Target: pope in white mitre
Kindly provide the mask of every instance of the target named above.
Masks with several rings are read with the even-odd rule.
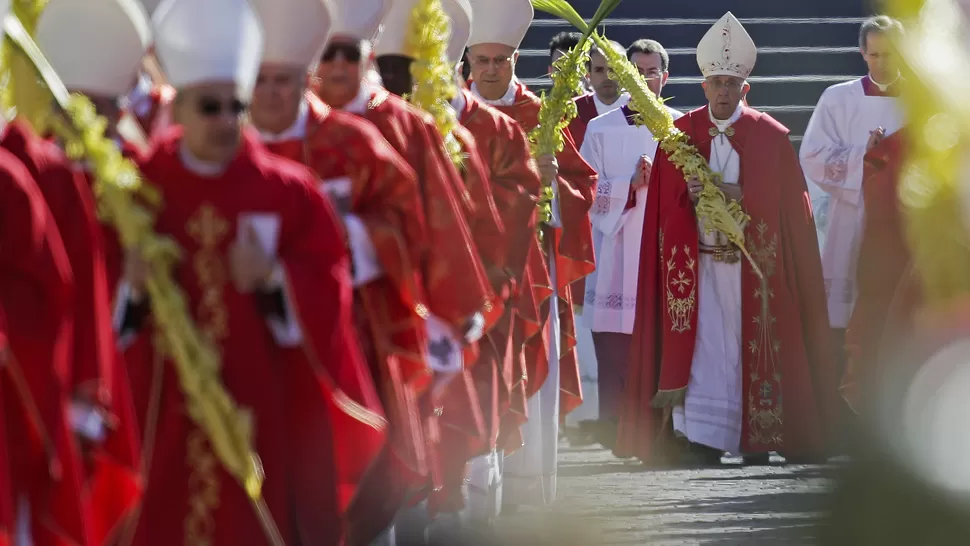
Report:
[[[658,151],[650,176],[643,229],[630,366],[621,410],[616,453],[651,460],[659,439],[671,433],[688,445],[691,462],[717,465],[724,452],[744,455],[749,462],[765,459],[774,450],[791,459],[818,459],[826,452],[826,440],[837,400],[829,330],[816,232],[805,181],[785,126],[743,103],[758,51],[740,22],[729,12],[710,29],[698,45],[697,58],[708,103],[674,122],[719,176],[717,184],[728,200],[737,201],[751,218],[745,227],[746,246],[767,278],[766,291],[750,263],[718,232],[704,232],[694,211],[702,183],[685,175],[664,150]]]

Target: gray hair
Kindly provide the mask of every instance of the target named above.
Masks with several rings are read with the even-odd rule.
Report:
[[[870,33],[889,35],[903,32],[904,28],[900,22],[886,15],[879,15],[868,18],[862,25],[859,34],[859,46],[862,51],[866,51],[867,45],[867,39]]]

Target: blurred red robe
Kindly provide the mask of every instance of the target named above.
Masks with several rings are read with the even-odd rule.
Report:
[[[732,145],[740,157],[740,184],[744,189],[744,210],[752,217],[746,228],[747,247],[769,280],[769,327],[763,327],[760,283],[747,260],[741,259],[743,413],[741,439],[741,452],[752,453],[776,450],[790,456],[814,457],[825,453],[827,433],[836,421],[836,380],[816,232],[805,182],[786,128],[768,116],[747,107],[733,126]],[[697,296],[698,226],[683,174],[660,149],[651,174],[640,261],[636,321],[615,453],[651,461],[659,431],[660,415],[655,405],[668,409],[682,401],[689,382],[696,337],[698,309]],[[713,126],[706,107],[692,111],[675,122],[703,157],[710,158]]]
[[[560,300],[559,311],[561,323],[560,387],[561,393],[560,412],[563,417],[582,403],[580,373],[575,350],[576,342],[570,285],[590,274],[595,268],[591,229],[588,214],[594,200],[597,174],[582,158],[568,132],[564,132],[564,149],[556,155],[559,166],[558,191],[562,228],[545,228],[548,237],[553,237],[556,253],[557,292]],[[495,106],[495,108],[513,118],[527,134],[537,126],[541,101],[523,83],[516,82],[515,102],[510,106]],[[528,396],[538,391],[548,375],[545,340],[538,336],[530,336],[526,333],[527,352],[526,363],[530,366],[527,389]],[[537,238],[530,261],[535,300],[546,315],[549,309],[542,304],[553,294],[549,287],[549,275],[542,249]],[[542,317],[543,325],[548,317]]]
[[[62,377],[71,360],[73,321],[73,281],[67,256],[53,219],[41,193],[23,163],[3,147],[0,151],[0,201],[3,205],[0,226],[5,237],[0,259],[0,313],[5,316],[1,381],[5,436],[1,451],[9,466],[10,487],[0,492],[0,517],[16,517],[17,504],[9,513],[3,495],[10,495],[9,501],[16,502],[25,496],[30,510],[30,531],[35,546],[65,546],[90,543],[90,512],[82,491],[83,468],[67,415],[69,390]],[[2,532],[13,532],[16,526],[9,526]]]
[[[54,144],[42,139],[21,123],[13,122],[3,137],[1,145],[19,158],[28,169],[44,196],[60,233],[73,275],[75,288],[73,305],[74,323],[73,344],[69,363],[61,375],[74,400],[101,414],[107,429],[105,442],[93,446],[86,488],[92,508],[91,532],[95,544],[103,544],[114,539],[139,502],[142,483],[140,472],[140,448],[127,376],[120,363],[115,345],[102,235],[96,216],[94,198],[83,173],[75,170]]]
[[[856,275],[859,292],[846,332],[847,366],[841,382],[842,396],[857,413],[866,388],[858,383],[868,376],[878,377],[877,365],[888,318],[898,288],[909,266],[910,259],[898,196],[898,184],[902,168],[905,163],[907,145],[905,131],[899,131],[886,138],[864,156],[863,192],[865,205],[865,219]]]
[[[384,444],[386,423],[370,375],[360,353],[352,327],[348,257],[334,213],[316,187],[316,179],[301,166],[268,153],[252,135],[245,134],[239,153],[220,176],[202,177],[185,167],[180,155],[181,132],[177,128],[158,138],[156,149],[141,161],[141,171],[166,197],[156,223],[157,232],[171,236],[185,252],[175,274],[200,330],[216,342],[220,352],[224,385],[239,405],[252,411],[255,427],[254,445],[266,474],[262,495],[286,543],[337,545],[345,533],[340,492],[359,478]],[[222,468],[202,431],[190,420],[175,371],[153,347],[151,328],[145,328],[125,355],[137,401],[144,400],[145,445],[148,482],[136,540],[147,545],[210,544],[214,546],[269,544],[245,490]],[[240,217],[251,213],[278,220],[276,254],[285,273],[283,293],[301,333],[300,339],[285,346],[274,338],[254,294],[239,293],[229,279],[228,250],[238,234]]]
[[[388,525],[403,501],[406,491],[396,489],[393,495],[386,479],[404,479],[403,488],[423,488],[429,476],[427,447],[417,400],[430,388],[432,377],[423,357],[427,340],[423,320],[417,313],[426,301],[417,266],[426,250],[426,231],[419,188],[413,171],[370,123],[352,114],[332,109],[312,94],[307,94],[307,117],[301,137],[265,143],[269,151],[308,166],[319,178],[322,191],[328,192],[327,185],[343,178],[349,179],[349,205],[347,209],[364,223],[384,273],[381,277],[356,288],[355,320],[373,376],[379,387],[391,424],[390,435],[396,460],[382,459],[389,466],[371,474],[367,483],[380,480],[365,490],[376,493],[365,498],[345,498],[345,504],[354,507],[349,517],[354,524],[382,532],[382,519]],[[331,198],[344,199],[335,193]]]

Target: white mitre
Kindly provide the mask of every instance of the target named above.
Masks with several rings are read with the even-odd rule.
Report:
[[[339,36],[371,41],[375,39],[381,31],[381,24],[384,20],[391,6],[390,0],[335,0],[331,3],[333,20],[330,36]]]
[[[732,13],[728,12],[710,28],[698,44],[696,53],[698,65],[704,77],[717,76],[731,76],[747,79],[754,68],[757,56],[756,46],[742,25]]]
[[[452,63],[456,63],[461,60],[470,37],[473,20],[473,14],[472,7],[469,0],[442,0],[442,6],[449,17],[451,22],[450,26],[451,30],[448,48],[448,58]]]
[[[331,9],[328,0],[250,0],[260,19],[264,38],[263,63],[267,63],[304,68],[316,64],[325,45],[332,23]]]
[[[166,0],[153,16],[156,55],[171,85],[178,89],[213,83],[235,83],[237,87],[237,98],[246,102],[251,98],[262,59],[263,45],[262,29],[257,15],[248,0]]]
[[[68,89],[106,97],[119,97],[130,91],[137,79],[143,57],[151,42],[150,24],[141,4],[133,0],[51,0],[38,20],[35,40],[54,70]]]
[[[420,0],[389,0],[390,7],[382,22],[382,29],[379,36],[373,41],[374,52],[377,57],[389,55],[411,56],[407,49],[407,40],[412,28],[411,20],[413,10]]]
[[[530,26],[534,16],[534,11],[530,0],[469,0],[471,5],[474,19],[468,43],[469,47],[480,44],[495,43],[502,44],[517,49],[523,40]]]

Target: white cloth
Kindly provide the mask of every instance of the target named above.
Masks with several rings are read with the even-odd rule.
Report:
[[[863,161],[870,132],[881,126],[888,135],[899,130],[904,122],[895,98],[866,96],[861,79],[829,87],[821,96],[807,128],[800,149],[800,162],[811,192],[819,236],[830,323],[833,328],[846,328],[857,294],[855,278],[857,257],[861,243],[864,214],[862,191]]]
[[[690,441],[731,453],[739,453],[743,414],[741,354],[742,331],[741,262],[731,264],[715,261],[711,254],[699,254],[697,334],[684,406],[674,407],[673,420],[675,430],[685,435]],[[714,137],[709,163],[712,170],[721,173],[724,183],[737,184],[740,176],[740,157],[724,133]],[[716,232],[707,234],[700,228],[700,242],[707,245],[724,244],[723,237]],[[743,109],[741,104],[729,120],[721,121],[711,118],[722,133],[740,117]]]
[[[575,324],[576,345],[575,349],[579,368],[581,385],[583,397],[582,404],[567,415],[565,421],[568,426],[577,426],[584,421],[595,421],[600,419],[600,411],[598,377],[599,366],[591,330],[583,324],[581,320],[577,320]]]
[[[16,508],[14,546],[33,546],[33,542],[30,523],[30,507],[29,502],[26,496],[21,496],[18,500]]]
[[[548,376],[538,392],[527,402],[528,420],[523,427],[524,444],[521,449],[506,458],[503,473],[503,504],[543,506],[555,502],[557,486],[557,468],[560,403],[560,360],[561,348],[558,291],[554,290],[550,300],[550,311],[548,323]],[[557,273],[554,259],[549,259],[549,267],[551,286],[557,287]],[[554,257],[554,252],[549,248],[548,256]],[[547,246],[552,244],[547,240]]]
[[[472,522],[480,523],[491,522],[497,518],[501,511],[503,489],[502,484],[502,474],[504,463],[504,456],[502,452],[493,450],[489,453],[472,459],[469,465],[468,480],[466,491],[466,506],[463,512],[464,518]]]
[[[649,129],[629,124],[623,110],[618,109],[589,121],[581,152],[583,157],[598,174],[597,196],[589,213],[597,268],[586,280],[586,290],[580,323],[595,332],[611,332],[631,334],[635,317],[641,239],[647,196],[647,186],[636,190],[636,207],[626,210],[632,180],[642,155],[654,159],[658,145]],[[679,111],[667,108],[675,120],[683,115]]]
[[[596,94],[592,94],[593,101],[597,111],[597,116],[602,116],[612,111],[625,107],[630,101],[630,94],[623,91],[613,104],[607,104],[600,100]]]

